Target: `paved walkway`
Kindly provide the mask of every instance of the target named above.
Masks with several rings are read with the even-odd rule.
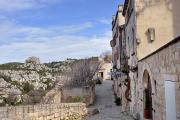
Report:
[[[85,119],[86,120],[133,120],[130,116],[124,115],[126,114],[121,113],[121,107],[115,105],[114,102],[114,96],[112,90],[112,81],[104,81],[102,85],[97,85],[96,88],[96,101],[94,105],[89,108],[89,110],[95,109],[96,108],[100,110],[100,113],[93,116],[91,116]]]

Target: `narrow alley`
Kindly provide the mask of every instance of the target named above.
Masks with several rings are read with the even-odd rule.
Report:
[[[116,106],[114,102],[114,96],[112,90],[112,81],[107,81],[109,80],[105,81],[104,81],[102,85],[97,85],[96,88],[96,102],[89,108],[89,112],[90,111],[94,109],[98,109],[99,110],[99,114],[97,114],[93,116],[91,116],[85,119],[86,120],[134,120],[129,116],[126,115],[128,114],[121,113],[121,108],[120,106]]]

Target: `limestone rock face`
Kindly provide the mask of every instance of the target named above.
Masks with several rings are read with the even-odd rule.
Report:
[[[67,71],[70,67],[70,65],[76,60],[71,60],[55,62],[41,64],[40,59],[36,57],[32,56],[34,57],[30,57],[25,60],[25,63],[19,63],[17,62],[4,64],[0,65],[0,107],[3,100],[8,101],[5,99],[9,98],[13,101],[17,101],[16,103],[20,102],[22,97],[23,101],[25,100],[36,99],[27,94],[31,92],[38,93],[34,91],[41,90],[43,90],[47,92],[50,91],[45,98],[45,99],[53,97],[52,98],[54,99],[44,100],[48,102],[46,103],[53,101],[58,102],[60,101],[59,94],[60,92],[54,89],[53,91],[54,86],[55,88],[55,82],[57,86],[57,80],[59,84],[64,84],[64,82],[67,78],[62,75],[64,71]],[[29,103],[28,100],[27,103]]]
[[[22,100],[22,98],[25,103],[30,103],[25,101],[29,99],[23,99],[21,96],[33,90],[43,89],[44,91],[52,88],[56,80],[56,77],[45,71],[41,72],[40,71],[28,70],[0,70],[0,107],[1,105],[5,105],[4,102],[8,100],[7,99],[14,102],[13,104],[17,104],[21,102]],[[13,102],[8,102],[11,103]]]
[[[8,70],[0,70],[0,79],[2,75],[3,76],[8,78],[7,79],[6,81],[7,81],[15,86],[20,85],[18,84],[22,85],[22,83],[26,83],[27,82],[33,85],[35,90],[40,88],[46,89],[47,85],[46,86],[47,81],[50,82],[52,81],[53,83],[56,79],[56,78],[47,72],[42,73],[44,74],[39,73],[36,71],[27,71],[29,70],[25,71],[19,70],[20,71]]]

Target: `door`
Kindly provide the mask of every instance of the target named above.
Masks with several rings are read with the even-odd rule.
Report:
[[[166,120],[176,120],[176,108],[175,93],[175,83],[170,80],[166,80],[165,83],[165,94],[166,108]]]

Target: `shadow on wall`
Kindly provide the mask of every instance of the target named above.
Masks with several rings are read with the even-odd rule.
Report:
[[[180,36],[180,0],[168,0],[172,2],[172,6],[173,18],[173,28],[174,32],[173,30],[174,34],[174,37]]]

